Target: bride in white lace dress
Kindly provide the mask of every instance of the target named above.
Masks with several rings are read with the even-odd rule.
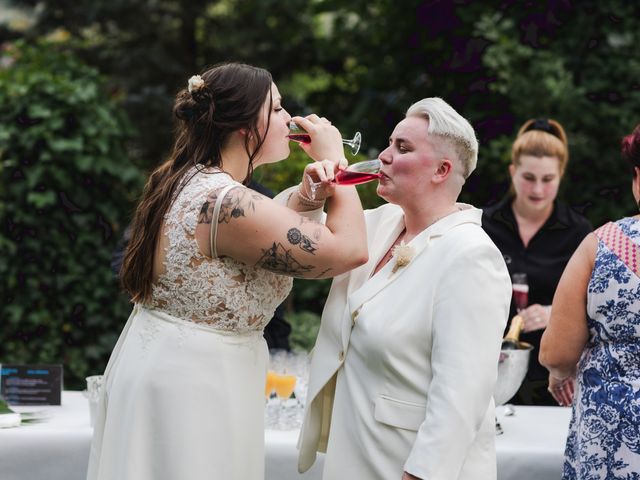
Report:
[[[291,209],[243,186],[255,166],[279,161],[289,156],[288,124],[292,119],[282,107],[280,95],[268,71],[242,64],[224,64],[191,78],[187,88],[178,94],[173,112],[178,120],[178,131],[171,157],[151,175],[133,221],[132,238],[125,254],[121,278],[135,305],[108,363],[91,449],[88,480],[193,480],[202,479],[261,480],[264,476],[264,387],[268,352],[261,333],[277,305],[289,294],[293,277],[316,278],[335,276],[367,261],[363,215],[354,187],[335,188],[327,202],[326,224],[317,223],[293,211],[316,210],[321,204],[309,198],[308,185],[303,183],[288,200]],[[294,120],[311,134],[312,142],[302,146],[317,161],[304,170],[317,180],[331,179],[344,154],[339,131],[325,119],[312,115]]]

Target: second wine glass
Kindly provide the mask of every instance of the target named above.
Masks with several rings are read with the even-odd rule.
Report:
[[[338,185],[356,185],[365,183],[381,178],[380,169],[383,163],[378,159],[373,159],[354,163],[343,169],[337,172],[332,182]],[[322,182],[314,182],[308,174],[307,179],[311,193],[311,199],[315,199],[316,191]]]
[[[528,306],[528,297],[529,287],[526,273],[512,273],[512,282],[513,296],[516,307],[518,313],[524,309]]]
[[[289,125],[290,132],[288,136],[290,140],[295,141],[301,143],[310,143],[311,139],[310,135],[303,129],[293,122],[290,122]],[[360,149],[361,141],[361,136],[360,132],[356,132],[352,139],[342,139],[343,144],[350,146],[352,155],[356,155]]]

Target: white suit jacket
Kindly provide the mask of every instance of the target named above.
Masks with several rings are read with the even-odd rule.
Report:
[[[334,279],[323,313],[320,330],[312,355],[304,424],[299,439],[299,471],[304,472],[314,463],[317,451],[326,452],[324,479],[400,479],[403,470],[425,479],[495,479],[496,471],[493,396],[502,335],[507,319],[511,294],[511,283],[502,255],[481,228],[481,211],[468,205],[430,226],[410,242],[415,254],[410,263],[392,273],[394,258],[372,278],[372,271],[405,226],[403,212],[398,206],[388,204],[366,213],[369,253],[368,263]]]

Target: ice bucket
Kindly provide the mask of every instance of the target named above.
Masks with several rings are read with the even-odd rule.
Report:
[[[498,374],[494,394],[495,404],[500,406],[504,404],[515,395],[523,381],[528,369],[529,359],[533,346],[524,342],[520,342],[521,349],[517,349],[501,350],[500,359],[498,366]]]

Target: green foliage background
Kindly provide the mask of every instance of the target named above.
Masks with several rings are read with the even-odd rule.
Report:
[[[77,61],[74,56],[42,44],[30,47],[22,43],[17,43],[2,56],[12,66],[0,70],[0,174],[0,213],[3,228],[0,234],[0,277],[2,281],[0,356],[5,363],[64,363],[69,384],[78,384],[79,380],[103,367],[129,310],[128,300],[119,294],[117,284],[109,268],[110,255],[125,223],[131,203],[140,187],[142,177],[138,169],[128,163],[125,139],[132,133],[130,125],[107,93],[97,71]]]
[[[67,378],[79,385],[85,371],[99,372],[129,310],[126,302],[119,297],[108,267],[110,252],[128,218],[141,185],[139,172],[147,172],[164,158],[172,140],[171,108],[174,95],[190,76],[220,61],[241,61],[269,68],[284,96],[284,106],[295,115],[317,112],[331,119],[347,137],[359,129],[364,137],[361,159],[374,157],[386,145],[389,134],[411,103],[427,96],[442,96],[473,123],[481,144],[479,166],[466,185],[462,200],[482,207],[500,199],[508,189],[507,167],[511,142],[521,123],[532,117],[554,117],[566,127],[572,155],[560,195],[597,225],[634,212],[629,172],[619,158],[619,139],[640,122],[640,3],[620,0],[545,1],[541,2],[442,0],[290,0],[286,2],[271,0],[0,0],[0,8],[10,6],[24,13],[21,21],[0,21],[0,42],[6,47],[0,69],[0,159],[2,171],[2,232],[0,238],[3,300],[0,336],[0,361],[62,361],[67,367]],[[303,348],[311,343],[329,282],[296,281],[287,316],[295,324],[294,343]],[[257,178],[276,192],[298,180],[305,158],[297,149],[289,160],[257,170]],[[21,39],[30,43],[21,60],[8,60],[7,46]],[[371,185],[360,187],[365,207],[379,204]],[[77,118],[71,129],[66,119]]]

